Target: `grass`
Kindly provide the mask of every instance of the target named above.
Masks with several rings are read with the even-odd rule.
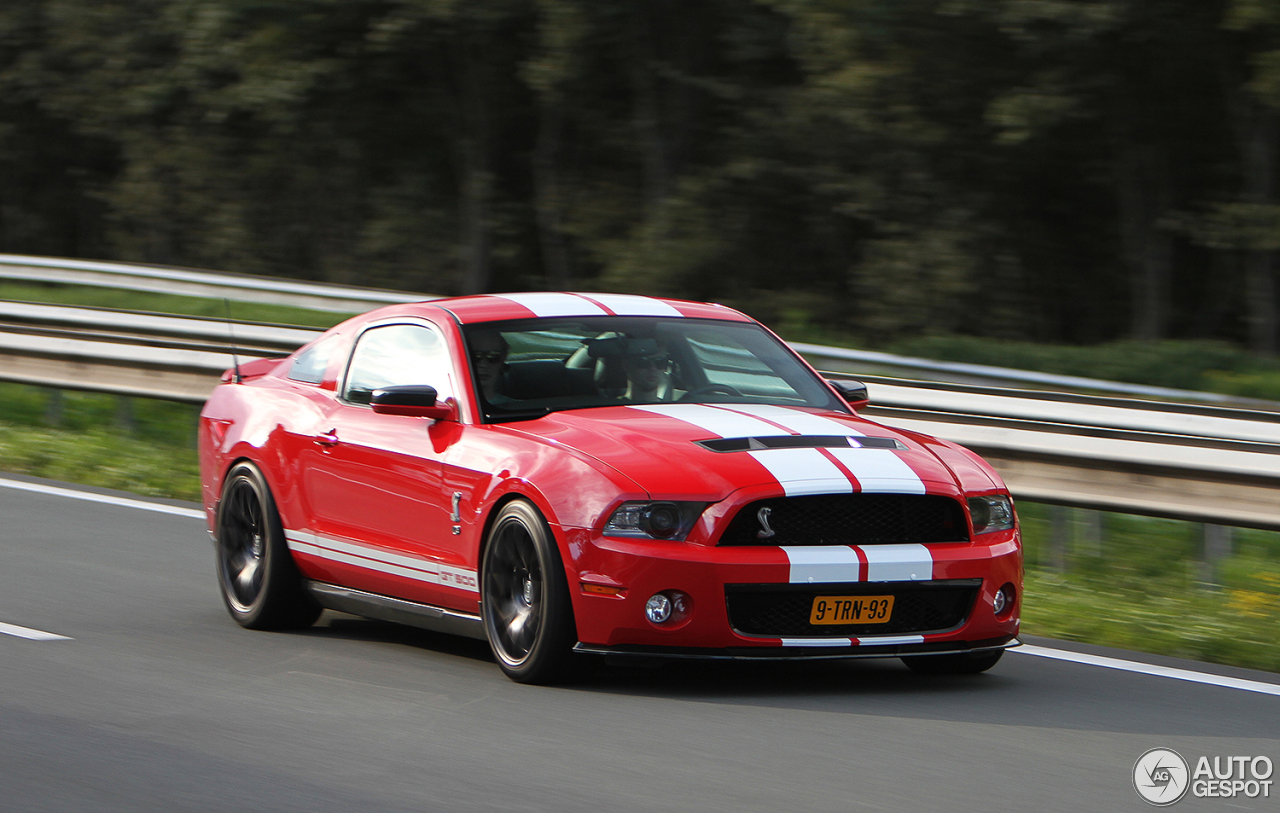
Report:
[[[1042,505],[1019,503],[1027,564],[1023,631],[1031,634],[1212,662],[1280,672],[1280,643],[1275,632],[1280,615],[1280,533],[1234,528],[1234,553],[1211,568],[1201,560],[1202,526],[1194,523],[1118,514],[1100,514],[1095,540],[1078,519],[1087,516],[1084,511],[1066,511],[1067,528],[1075,538],[1062,546],[1065,569],[1052,567],[1053,509]]]

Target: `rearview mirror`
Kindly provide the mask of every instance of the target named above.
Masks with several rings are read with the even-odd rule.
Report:
[[[855,380],[834,380],[828,379],[827,381],[853,409],[859,409],[869,404],[869,395],[865,383]]]
[[[435,420],[456,420],[456,410],[452,400],[447,400],[443,403],[437,403],[437,392],[435,388],[423,385],[410,385],[380,388],[373,391],[370,402],[375,413],[428,418]]]

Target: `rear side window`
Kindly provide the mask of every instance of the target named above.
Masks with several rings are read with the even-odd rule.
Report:
[[[287,377],[292,380],[305,383],[318,384],[322,382],[329,365],[336,344],[335,337],[329,337],[314,344],[296,356],[289,369]]]
[[[351,359],[343,395],[346,400],[356,403],[369,404],[373,390],[384,387],[407,385],[427,385],[435,388],[440,401],[453,396],[449,358],[442,337],[433,330],[421,325],[399,324],[372,328],[364,332],[358,340]]]

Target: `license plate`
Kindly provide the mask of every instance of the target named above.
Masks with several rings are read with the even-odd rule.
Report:
[[[838,625],[886,623],[890,620],[894,599],[893,595],[885,596],[828,596],[815,598],[812,607],[810,621],[811,625]]]

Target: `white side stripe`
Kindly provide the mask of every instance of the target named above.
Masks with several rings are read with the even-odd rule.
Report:
[[[586,299],[571,294],[551,293],[505,293],[497,296],[514,302],[530,310],[538,317],[587,316],[600,316],[607,315],[605,310]]]
[[[672,306],[659,300],[641,296],[622,294],[584,294],[619,315],[626,316],[644,316],[683,317],[682,313]]]
[[[425,583],[441,585],[478,593],[478,579],[475,571],[435,563],[430,560],[398,554],[372,547],[296,531],[286,531],[287,544],[291,550],[324,559],[406,578]]]
[[[893,451],[888,449],[842,448],[830,448],[830,452],[857,478],[863,492],[870,493],[907,493],[924,494],[926,490],[924,484],[914,470]]]
[[[858,547],[868,560],[868,574],[866,579],[870,582],[887,581],[932,580],[933,559],[929,549],[921,544],[904,544],[902,545],[866,545]]]
[[[851,493],[854,487],[846,475],[817,449],[808,448],[754,450],[748,454],[766,468],[783,488],[787,497],[810,494]]]
[[[790,563],[790,583],[815,583],[856,582],[860,580],[861,565],[860,560],[853,548],[846,546],[784,546],[780,548],[785,553]]]

